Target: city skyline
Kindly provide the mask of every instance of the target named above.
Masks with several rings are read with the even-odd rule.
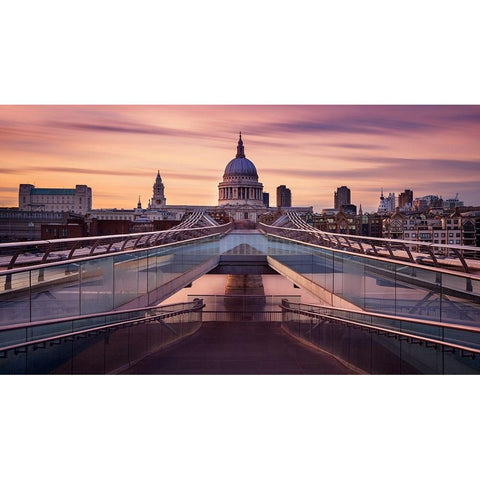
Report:
[[[287,183],[292,192],[294,206],[313,206],[315,212],[333,206],[332,195],[337,186],[346,185],[352,190],[352,202],[366,211],[376,211],[381,188],[398,193],[411,188],[415,197],[432,194],[453,198],[457,192],[466,205],[480,205],[478,183],[480,179],[480,140],[477,135],[480,124],[480,106],[368,106],[248,105],[226,106],[217,105],[115,106],[39,106],[0,106],[0,153],[2,157],[0,193],[0,206],[18,206],[18,187],[20,183],[31,183],[39,187],[55,188],[86,184],[93,189],[93,208],[133,208],[140,196],[145,207],[150,196],[155,175],[159,169],[165,185],[167,204],[215,205],[217,201],[217,186],[221,179],[225,163],[236,154],[232,147],[240,129],[244,138],[246,156],[255,163],[265,192],[274,194],[278,185]]]

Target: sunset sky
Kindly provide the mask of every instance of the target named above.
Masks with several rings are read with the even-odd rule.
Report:
[[[38,187],[73,187],[77,184],[86,184],[93,189],[93,208],[134,208],[140,194],[144,208],[148,204],[157,170],[162,174],[168,204],[217,205],[217,191],[225,166],[235,156],[238,131],[242,131],[246,155],[256,165],[259,178],[274,205],[276,187],[282,183],[291,189],[293,206],[313,206],[315,211],[333,207],[333,191],[345,184],[352,190],[352,202],[366,211],[377,210],[380,188],[397,195],[406,188],[412,189],[415,197],[434,193],[448,199],[457,193],[466,205],[480,205],[480,106],[295,106],[250,105],[230,106],[133,106],[40,106],[0,106],[0,206],[18,206],[18,184],[31,183]]]

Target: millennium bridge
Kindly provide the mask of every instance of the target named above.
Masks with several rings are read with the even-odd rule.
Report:
[[[329,373],[430,374],[463,374],[480,372],[480,248],[364,237],[329,233],[315,229],[293,212],[286,212],[273,225],[257,224],[254,230],[236,230],[233,223],[219,225],[203,211],[195,211],[177,227],[160,232],[0,244],[0,374],[186,373],[267,374]],[[250,276],[277,273],[312,294],[319,302],[303,304],[298,296],[232,295],[192,298],[182,303],[168,303],[169,297],[208,273]]]

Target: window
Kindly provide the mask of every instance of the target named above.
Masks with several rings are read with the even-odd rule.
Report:
[[[416,236],[415,232],[414,234],[413,232],[411,235],[412,238],[415,238]]]
[[[453,233],[451,231],[449,234],[449,237],[453,237]]]
[[[456,240],[456,244],[460,244],[460,240]]]
[[[437,238],[438,238],[438,233],[434,233],[434,237]]]

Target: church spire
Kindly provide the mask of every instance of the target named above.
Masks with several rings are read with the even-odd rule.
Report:
[[[244,148],[242,139],[241,134],[241,130],[239,134],[239,139],[237,147],[237,153],[236,158],[245,158]]]

